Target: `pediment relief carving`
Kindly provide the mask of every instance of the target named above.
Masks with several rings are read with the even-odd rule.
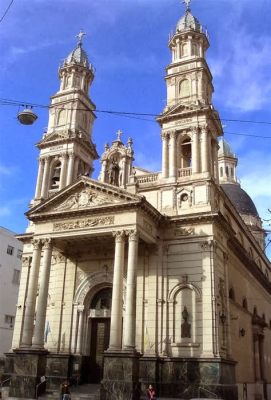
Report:
[[[62,203],[55,207],[56,211],[68,210],[72,210],[92,207],[109,204],[115,204],[121,201],[119,198],[115,198],[107,194],[97,192],[91,188],[85,188],[84,190],[78,193],[75,193],[71,195]]]

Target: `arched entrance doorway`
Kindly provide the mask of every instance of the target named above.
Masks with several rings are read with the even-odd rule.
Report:
[[[110,325],[112,294],[112,287],[107,287],[98,291],[93,297],[90,303],[89,312],[90,338],[89,337],[90,342],[89,347],[90,351],[89,366],[86,372],[88,376],[86,380],[90,383],[98,383],[101,381],[103,374],[103,352],[108,349],[109,345]]]

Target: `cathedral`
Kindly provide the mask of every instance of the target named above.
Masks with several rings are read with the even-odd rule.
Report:
[[[166,105],[157,118],[161,133],[161,172],[148,171],[136,165],[132,137],[125,143],[119,130],[113,143],[106,145],[100,158],[101,168],[98,180],[92,178],[93,162],[99,158],[94,142],[95,105],[89,95],[95,72],[83,47],[81,32],[78,36],[78,43],[59,68],[60,88],[50,101],[48,127],[38,144],[39,161],[35,194],[27,215],[29,223],[26,233],[17,236],[24,243],[22,271],[12,348],[7,355],[7,368],[11,377],[10,397],[34,398],[39,381],[46,379],[46,389],[57,389],[64,380],[79,384],[99,383],[101,400],[138,400],[149,384],[154,385],[160,398],[220,398],[226,400],[271,400],[271,267],[265,252],[265,233],[254,203],[238,182],[236,171],[238,159],[224,139],[220,117],[212,102],[213,87],[212,76],[206,60],[209,41],[207,33],[191,11],[190,2],[186,0],[186,8],[168,42],[172,56],[165,75],[167,95]]]

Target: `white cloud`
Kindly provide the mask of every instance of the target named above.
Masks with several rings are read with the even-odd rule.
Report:
[[[271,187],[270,183],[271,169],[271,156],[259,151],[252,151],[247,153],[245,157],[240,157],[240,169],[239,176],[241,181],[241,185],[244,190],[249,194],[255,203],[259,214],[262,218],[266,219],[270,218],[270,214],[267,210],[271,208]]]
[[[220,48],[215,59],[211,58],[210,61],[211,70],[216,80],[217,87],[219,87],[219,97],[223,99],[224,105],[230,108],[234,108],[240,111],[249,111],[262,109],[270,103],[271,97],[271,89],[270,76],[271,60],[270,56],[271,52],[271,42],[270,37],[247,32],[244,28],[234,29],[234,26],[231,30],[225,29],[227,32],[227,45]]]
[[[2,176],[6,175],[4,176],[11,175],[13,173],[14,169],[15,168],[9,167],[7,167],[3,165],[0,165],[0,177],[2,174]]]

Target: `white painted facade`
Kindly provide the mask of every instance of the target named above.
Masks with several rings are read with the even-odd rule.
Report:
[[[15,238],[15,234],[6,228],[0,227],[0,358],[5,353],[9,351],[11,347],[13,331],[15,322],[16,309],[20,278],[23,246],[19,240]]]

